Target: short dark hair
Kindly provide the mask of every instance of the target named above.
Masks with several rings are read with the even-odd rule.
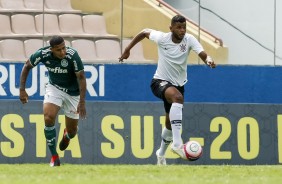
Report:
[[[60,36],[56,36],[58,35],[54,36],[50,39],[49,43],[51,47],[53,47],[60,44],[64,42],[64,39]]]
[[[177,22],[183,23],[186,22],[186,18],[180,15],[178,15],[174,16],[171,20],[171,25],[175,24]]]

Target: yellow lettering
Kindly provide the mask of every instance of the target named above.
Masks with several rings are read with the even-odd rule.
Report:
[[[112,115],[108,115],[102,119],[101,126],[101,128],[103,135],[112,143],[108,142],[101,143],[101,151],[104,156],[108,158],[119,158],[124,153],[125,147],[125,143],[123,137],[117,132],[112,129],[112,125],[114,129],[124,129],[124,123],[122,119],[118,116]]]
[[[277,134],[278,138],[277,144],[278,142],[278,162],[281,163],[282,163],[282,115],[278,115],[277,118],[277,130],[278,128],[277,132],[278,130]]]
[[[153,121],[153,117],[151,116],[145,116],[144,119],[144,126],[142,130],[141,123],[141,117],[139,116],[132,116],[131,119],[131,136],[132,134],[131,143],[132,151],[133,155],[137,158],[147,158],[151,156],[154,148],[154,136],[153,131],[154,133]],[[142,137],[141,133],[144,132],[143,139],[143,150],[142,147]]]
[[[31,123],[35,123],[36,137],[35,136],[36,142],[36,148],[35,146],[36,152],[36,157],[46,157],[46,147],[47,149],[46,143],[46,139],[44,133],[45,122],[44,121],[44,115],[42,114],[32,114],[29,116],[30,122]]]
[[[259,134],[259,129],[257,121],[253,118],[249,117],[245,117],[241,119],[240,119],[238,123],[237,133],[238,143],[238,150],[241,157],[248,160],[253,159],[257,157],[259,153],[259,147],[260,143]],[[249,146],[249,152],[248,150],[248,146],[247,127],[249,127]]]
[[[219,134],[214,140],[211,145],[210,150],[210,158],[213,159],[231,159],[232,153],[231,155],[231,151],[222,151],[220,150],[222,145],[223,145],[230,136],[231,132],[231,125],[228,119],[224,117],[215,117],[211,122],[210,127],[210,131],[213,132],[220,132]],[[221,128],[221,133],[220,130],[220,126]]]
[[[1,122],[1,126],[2,132],[5,137],[11,141],[1,142],[1,146],[2,154],[7,157],[18,157],[22,155],[24,151],[25,142],[23,136],[12,128],[12,124],[14,128],[24,128],[24,122],[21,116],[20,116],[16,114],[8,114],[3,116]],[[12,143],[13,141],[13,145]]]

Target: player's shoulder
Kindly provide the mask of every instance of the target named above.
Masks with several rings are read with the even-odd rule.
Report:
[[[191,39],[196,39],[195,36],[189,33],[186,33],[184,37],[184,38],[188,40]]]
[[[47,47],[43,47],[37,50],[33,55],[36,55],[44,57],[49,56],[51,52],[50,47],[51,46],[45,46]]]
[[[76,54],[77,52],[77,50],[71,47],[67,46],[66,49],[66,53],[72,55]]]

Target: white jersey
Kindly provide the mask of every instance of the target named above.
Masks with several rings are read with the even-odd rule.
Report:
[[[196,38],[193,35],[186,33],[183,39],[180,43],[176,43],[172,42],[172,32],[166,33],[154,30],[151,30],[149,39],[157,43],[158,47],[158,54],[159,56],[157,69],[154,75],[154,78],[159,79],[165,80],[170,82],[176,86],[183,86],[187,81],[187,60],[189,53],[191,49],[198,54],[203,51],[203,48]]]

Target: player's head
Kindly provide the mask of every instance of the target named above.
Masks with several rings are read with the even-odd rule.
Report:
[[[66,53],[66,48],[64,40],[61,36],[53,36],[50,40],[49,42],[51,47],[52,48],[50,48],[54,56],[60,59],[63,59],[65,57]]]
[[[183,38],[186,32],[186,18],[180,15],[178,15],[174,16],[171,20],[171,22],[170,29],[172,33],[174,38],[179,41],[181,41]]]

